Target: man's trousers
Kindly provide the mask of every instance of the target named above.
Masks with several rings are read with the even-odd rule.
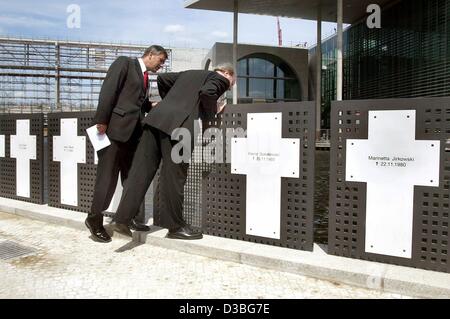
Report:
[[[103,149],[98,152],[98,162],[96,179],[91,210],[90,217],[98,221],[99,225],[103,223],[102,212],[108,208],[114,195],[118,180],[119,172],[120,174],[122,185],[125,186],[129,175],[129,173],[138,142],[137,134],[136,132],[128,142],[123,143],[111,140],[111,145]],[[135,219],[140,222],[145,222],[145,214],[143,200],[139,204],[139,214]]]
[[[179,141],[172,141],[170,136],[163,132],[155,128],[148,126],[144,126],[144,132],[138,145],[128,178],[124,188],[118,209],[113,219],[119,223],[128,224],[137,213],[139,208],[139,203],[143,200],[148,189],[162,161],[160,176],[161,221],[161,225],[169,229],[173,229],[184,226],[186,224],[183,218],[184,187],[187,177],[189,163],[173,163],[171,156],[172,148]]]

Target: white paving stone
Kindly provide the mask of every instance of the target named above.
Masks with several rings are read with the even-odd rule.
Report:
[[[129,241],[123,238],[114,238],[110,244],[102,244],[91,241],[87,230],[83,231],[33,220],[0,212],[0,241],[11,240],[27,246],[31,246],[40,250],[34,255],[7,261],[0,260],[0,298],[194,298],[276,298],[409,298],[400,295],[342,285],[292,274],[194,255],[149,245],[130,245]]]

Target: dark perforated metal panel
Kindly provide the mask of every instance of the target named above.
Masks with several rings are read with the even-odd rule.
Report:
[[[44,162],[44,143],[43,139],[44,129],[44,119],[43,114],[17,114],[13,115],[0,115],[0,135],[5,135],[5,157],[0,159],[0,196],[33,203],[40,204],[44,204],[44,172],[43,168]],[[16,135],[16,120],[30,120],[30,134],[36,136],[36,160],[30,160],[30,198],[20,197],[16,195],[16,158],[10,158],[10,139],[11,135]]]
[[[449,233],[450,157],[450,98],[437,98],[431,99],[369,100],[334,102],[332,109],[332,138],[330,184],[329,248],[329,253],[340,256],[369,260],[445,272],[450,272],[449,243]],[[368,139],[368,112],[383,110],[416,110],[416,140],[441,140],[441,159],[439,187],[414,187],[413,236],[412,259],[408,259],[367,253],[365,251],[366,183],[345,182],[346,144],[347,139]]]
[[[313,247],[314,166],[315,148],[315,113],[314,104],[310,102],[295,103],[259,104],[229,106],[217,124],[222,130],[242,128],[247,130],[247,113],[257,113],[282,112],[282,138],[297,138],[301,140],[300,150],[301,158],[299,170],[301,178],[282,178],[281,189],[281,239],[277,240],[247,235],[245,229],[246,217],[246,175],[231,175],[231,164],[212,164],[210,170],[210,174],[205,176],[203,183],[203,230],[210,235],[290,248],[312,251]],[[228,144],[233,136],[228,136]]]
[[[96,173],[96,166],[94,163],[94,150],[86,134],[86,129],[92,126],[92,122],[95,112],[65,112],[61,113],[48,113],[48,133],[49,161],[48,165],[49,183],[49,206],[88,213],[90,210],[95,183]],[[53,136],[60,136],[60,130],[61,120],[67,118],[78,118],[78,136],[86,136],[86,164],[78,164],[78,207],[62,204],[60,198],[60,162],[53,161]]]

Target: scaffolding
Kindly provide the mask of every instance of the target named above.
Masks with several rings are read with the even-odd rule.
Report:
[[[7,38],[0,38],[0,113],[42,113],[66,111],[81,111],[96,110],[100,89],[108,68],[118,56],[140,57],[147,47],[139,45],[129,45],[98,43]],[[172,52],[169,48],[167,61],[162,72],[171,72]],[[153,86],[155,78],[150,76]]]

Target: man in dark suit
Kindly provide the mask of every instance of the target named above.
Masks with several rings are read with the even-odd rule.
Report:
[[[142,127],[141,122],[145,115],[152,107],[147,95],[149,84],[148,72],[157,72],[167,60],[167,52],[161,46],[153,45],[146,50],[141,58],[136,59],[122,56],[113,62],[108,71],[100,92],[98,106],[94,121],[100,134],[107,134],[111,142],[110,146],[98,152],[98,163],[96,180],[91,211],[85,221],[86,226],[90,231],[94,240],[101,242],[110,242],[111,238],[103,227],[103,217],[102,212],[108,208],[115,191],[119,174],[124,186],[128,176],[134,154],[139,140],[142,134]],[[130,228],[137,230],[149,231],[148,226],[130,219]]]
[[[222,95],[234,85],[235,81],[234,71],[231,65],[224,65],[215,69],[215,71],[193,70],[177,73],[160,74],[157,79],[159,92],[162,100],[148,115],[143,121],[144,131],[136,152],[129,175],[128,182],[124,188],[119,206],[114,218],[115,223],[114,229],[124,235],[132,236],[128,224],[137,213],[141,202],[157,171],[162,160],[160,176],[161,208],[161,224],[169,230],[167,237],[181,239],[202,239],[202,233],[194,230],[184,221],[183,214],[184,189],[189,163],[175,163],[171,156],[172,148],[180,141],[171,139],[172,133],[180,128],[186,128],[191,134],[191,146],[193,145],[194,131],[194,121],[200,118],[204,120],[211,119],[219,112],[217,101]]]

